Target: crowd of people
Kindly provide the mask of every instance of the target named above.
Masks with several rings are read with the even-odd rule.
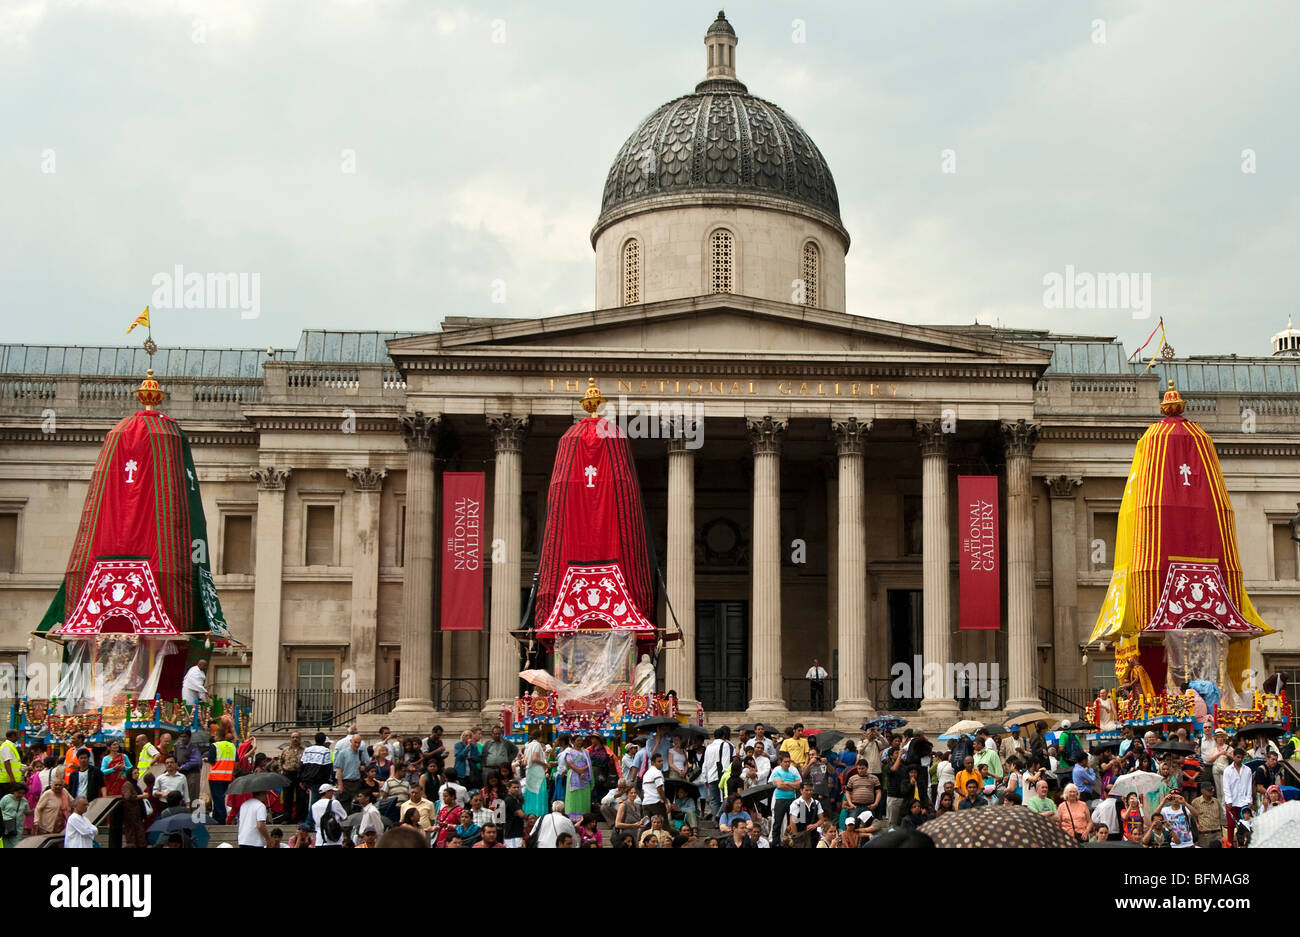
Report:
[[[97,756],[76,736],[60,758],[37,742],[24,754],[14,731],[0,748],[0,781],[11,778],[0,804],[6,848],[28,834],[63,834],[65,847],[89,846],[99,832],[84,814],[95,797],[121,795],[113,833],[123,847],[147,846],[152,823],[180,813],[204,813],[205,822],[236,825],[238,846],[292,848],[791,848],[860,848],[893,831],[924,835],[925,825],[947,814],[1001,803],[1048,815],[1078,843],[1121,838],[1150,848],[1248,846],[1254,817],[1284,803],[1284,760],[1296,756],[1291,738],[1235,738],[1207,726],[1201,740],[1187,740],[1185,728],[1165,739],[1152,730],[1140,736],[1127,726],[1119,741],[1090,745],[1083,734],[1063,728],[1053,738],[1042,721],[1018,732],[980,731],[951,740],[948,751],[938,750],[922,731],[864,728],[862,734],[819,751],[819,736],[796,724],[775,735],[760,723],[733,731],[664,726],[624,746],[601,737],[559,734],[550,742],[537,730],[520,746],[505,738],[500,727],[467,730],[451,742],[437,725],[424,737],[398,737],[384,727],[368,742],[354,725],[337,740],[295,732],[277,752],[260,752],[255,736],[236,742],[231,724],[216,720],[198,744],[188,731],[153,743],[139,735],[128,751],[116,740]],[[287,779],[278,789],[230,795],[235,777],[270,772]],[[154,845],[189,846],[189,837],[172,832]],[[287,843],[276,823],[295,829]]]

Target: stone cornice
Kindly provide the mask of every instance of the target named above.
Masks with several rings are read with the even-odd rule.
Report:
[[[257,428],[263,432],[316,432],[339,433],[345,421],[353,418],[341,417],[337,408],[329,407],[329,415],[288,417],[282,418],[264,418],[257,421]],[[351,432],[360,433],[394,433],[398,431],[398,420],[396,416],[383,418],[371,419],[358,415],[351,424]]]
[[[61,428],[53,433],[45,433],[37,427],[27,428],[8,427],[0,429],[0,443],[41,443],[87,445],[101,446],[104,442],[108,431],[118,421],[114,420],[103,428]],[[186,431],[186,435],[192,445],[213,446],[258,446],[259,440],[258,433],[250,428],[243,430],[233,430],[228,432],[212,431]]]

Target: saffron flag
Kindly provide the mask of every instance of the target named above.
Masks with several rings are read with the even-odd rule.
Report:
[[[147,305],[141,314],[135,318],[130,326],[124,335],[129,334],[136,326],[141,325],[150,328],[149,308]]]
[[[485,477],[483,472],[451,473],[443,474],[443,506],[441,630],[483,630],[483,512]]]
[[[961,630],[999,630],[1001,618],[1001,584],[998,480],[996,476],[960,475],[958,480],[959,566],[959,626]]]

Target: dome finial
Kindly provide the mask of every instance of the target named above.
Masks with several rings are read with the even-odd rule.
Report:
[[[735,31],[726,18],[724,10],[719,10],[717,17],[706,32],[705,40],[707,55],[707,68],[705,80],[737,80],[735,65],[735,49],[738,42]]]
[[[1183,399],[1175,388],[1174,382],[1171,378],[1167,383],[1168,390],[1164,395],[1159,409],[1163,415],[1171,417],[1181,416],[1185,407]]]

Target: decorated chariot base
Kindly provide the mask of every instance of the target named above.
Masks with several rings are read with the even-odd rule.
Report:
[[[1191,726],[1198,736],[1207,719],[1214,727],[1232,732],[1262,723],[1277,724],[1287,728],[1291,726],[1292,706],[1285,692],[1270,694],[1257,691],[1253,693],[1251,708],[1228,708],[1216,705],[1211,708],[1199,707],[1197,695],[1190,689],[1181,694],[1165,693],[1120,695],[1114,692],[1102,694],[1085,709],[1084,716],[1087,721],[1099,727],[1101,731],[1088,735],[1093,740],[1108,740],[1120,737],[1123,725],[1136,727],[1161,726],[1167,729],[1181,725]]]
[[[156,696],[152,699],[128,699],[127,703],[101,706],[83,713],[59,713],[60,701],[22,698],[11,711],[10,725],[22,733],[24,745],[41,740],[48,745],[66,745],[80,732],[88,745],[105,745],[114,740],[126,740],[143,733],[154,739],[163,732],[178,733],[186,729],[193,731],[205,728],[209,722],[224,713],[231,714],[241,738],[247,733],[249,710],[228,700],[221,706],[215,707],[207,703],[189,704],[179,700],[165,701]]]
[[[505,736],[515,743],[525,743],[534,729],[542,729],[545,734],[598,735],[608,739],[622,739],[635,735],[635,724],[652,717],[673,718],[684,724],[687,719],[679,714],[676,696],[653,693],[640,694],[623,689],[606,705],[596,706],[572,700],[562,703],[557,693],[528,693],[516,699],[512,707],[501,711],[501,722]]]

